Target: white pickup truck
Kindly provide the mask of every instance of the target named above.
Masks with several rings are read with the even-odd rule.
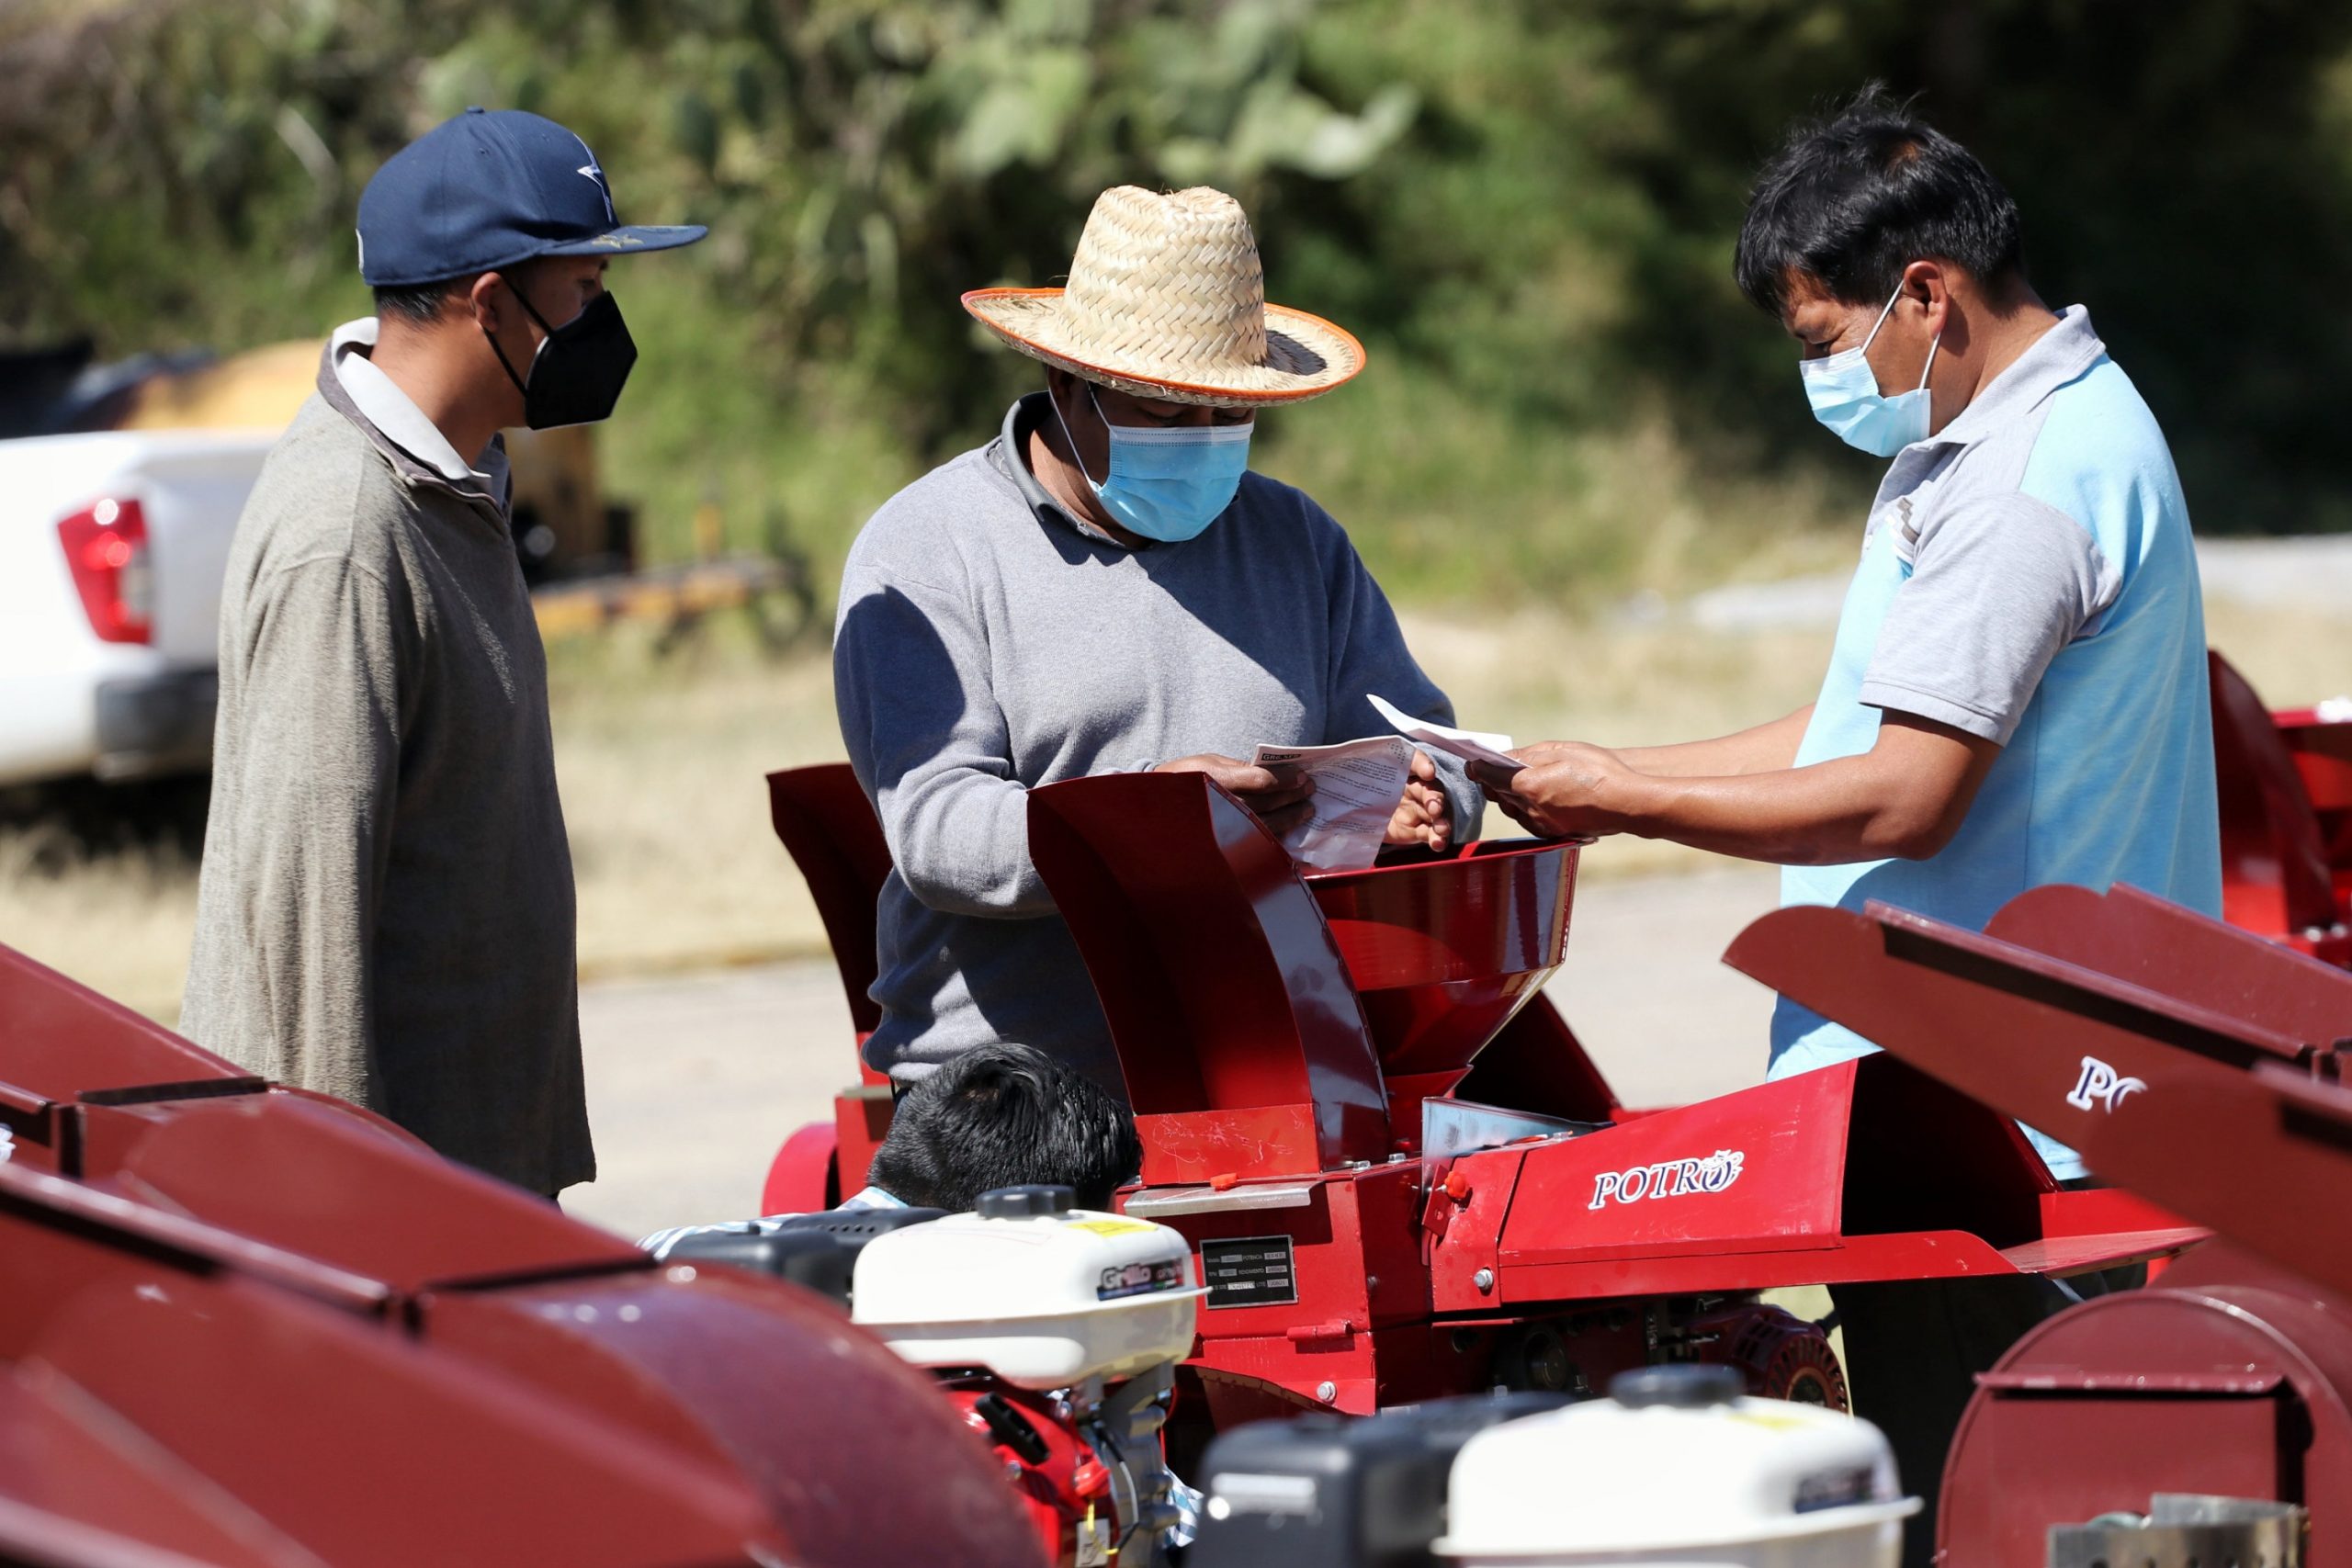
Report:
[[[216,631],[222,578],[236,522],[269,448],[315,384],[321,344],[295,340],[220,358],[195,353],[91,367],[86,344],[0,355],[0,787],[77,777],[119,780],[208,768],[216,697]],[[533,582],[625,573],[634,566],[633,513],[604,499],[591,431],[507,432],[515,531],[524,573]]]
[[[106,781],[204,769],[210,756],[216,689],[216,630],[223,572],[237,519],[275,431],[114,430],[0,440],[0,786],[93,774]]]

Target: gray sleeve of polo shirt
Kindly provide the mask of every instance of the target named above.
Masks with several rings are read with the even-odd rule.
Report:
[[[1963,497],[1926,517],[1911,550],[1915,570],[1894,595],[1858,695],[1862,704],[1939,722],[2006,746],[2051,662],[2066,644],[2093,625],[2117,596],[2119,577],[2086,529],[2067,513],[2016,491]]]

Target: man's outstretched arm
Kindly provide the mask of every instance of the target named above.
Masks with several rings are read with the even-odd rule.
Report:
[[[1651,747],[1612,748],[1619,759],[1637,772],[1665,777],[1693,778],[1742,775],[1792,768],[1814,708],[1810,704],[1782,717],[1723,737],[1690,742]],[[1541,747],[1530,747],[1527,753],[1538,752]]]
[[[1935,721],[1888,711],[1871,751],[1799,768],[1705,777],[1671,777],[1636,772],[1620,756],[1599,748],[1552,743],[1514,774],[1480,763],[1472,767],[1497,803],[1521,825],[1545,836],[1616,833],[1666,839],[1727,855],[1782,864],[1822,864],[1933,856],[1955,835],[2001,747],[1993,741]]]

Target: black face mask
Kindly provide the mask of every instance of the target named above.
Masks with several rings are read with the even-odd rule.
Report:
[[[514,298],[546,333],[535,353],[527,378],[517,375],[488,329],[482,329],[508,376],[524,397],[526,427],[535,430],[603,421],[611,414],[638,355],[613,295],[601,292],[570,321],[552,328],[516,289]]]

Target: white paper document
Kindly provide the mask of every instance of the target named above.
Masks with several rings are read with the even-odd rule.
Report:
[[[1514,745],[1510,737],[1503,734],[1459,729],[1410,716],[1377,694],[1368,694],[1368,699],[1376,711],[1404,735],[1434,750],[1443,752],[1466,761],[1486,761],[1514,771],[1524,765],[1507,754]]]
[[[1250,761],[1259,767],[1303,772],[1314,780],[1309,818],[1285,834],[1283,841],[1295,860],[1320,869],[1340,871],[1371,867],[1383,845],[1387,828],[1405,792],[1414,748],[1409,741],[1396,736],[1383,736],[1317,747],[1258,746]]]

